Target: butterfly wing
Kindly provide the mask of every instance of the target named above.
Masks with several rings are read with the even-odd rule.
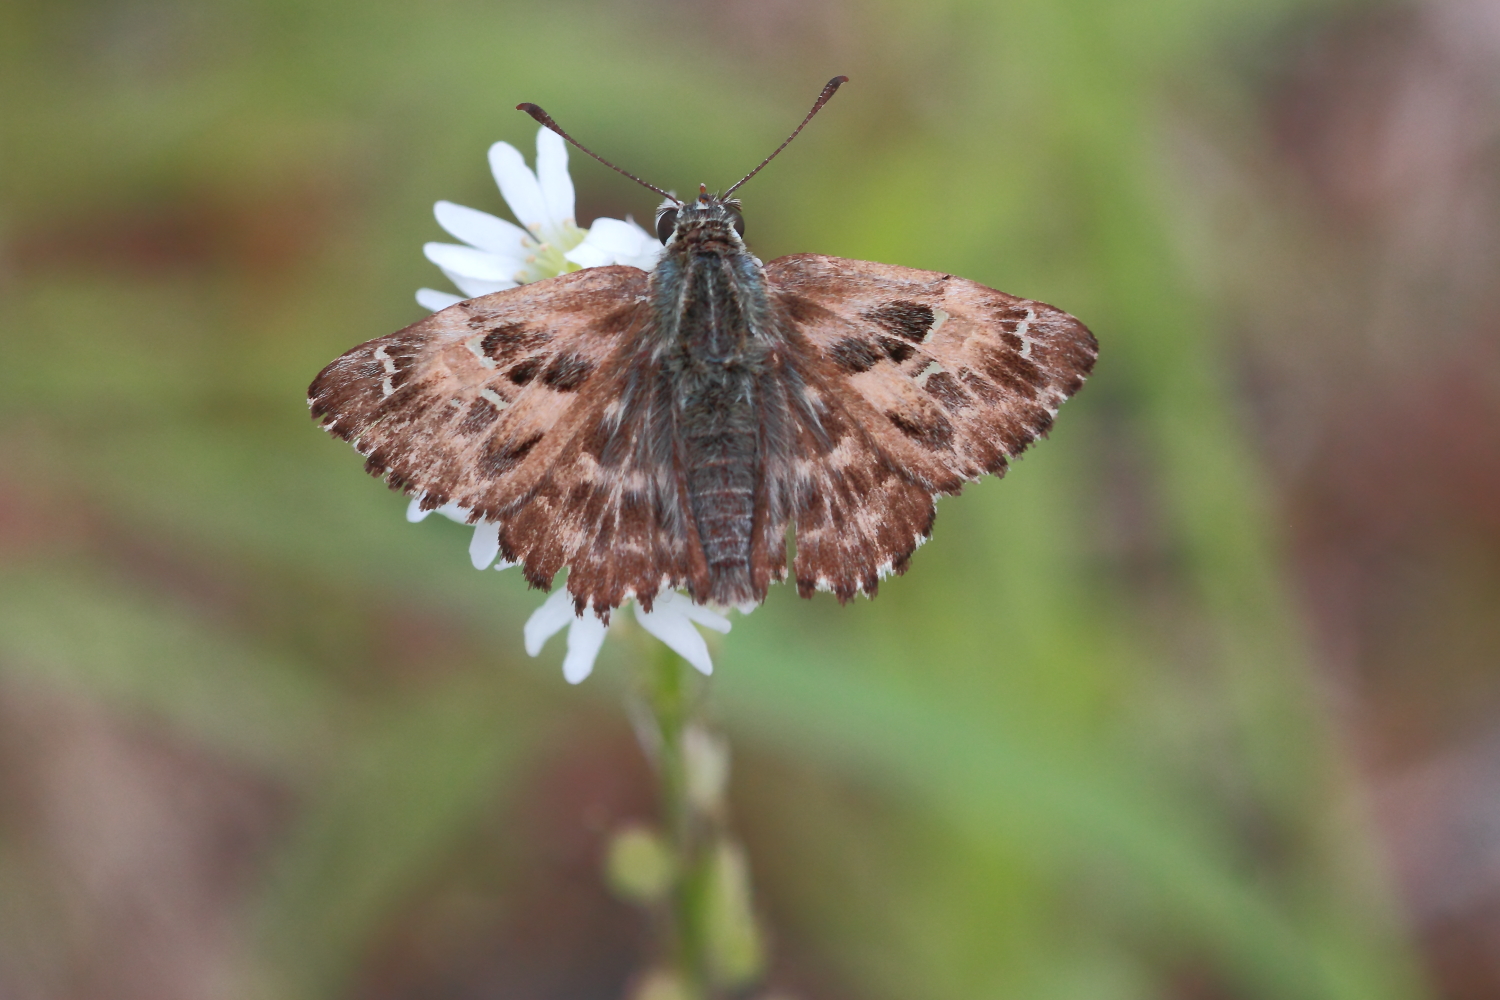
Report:
[[[797,453],[783,473],[797,526],[795,572],[801,592],[827,588],[846,600],[858,589],[872,594],[881,574],[899,571],[932,527],[934,495],[958,492],[966,481],[1004,472],[1008,462],[1049,429],[1059,406],[1082,385],[1098,354],[1095,338],[1078,320],[1044,303],[1021,299],[948,274],[803,253],[771,261],[765,268],[771,302],[807,395]]]
[[[309,404],[316,419],[367,457],[366,471],[419,498],[424,510],[452,503],[468,509],[474,519],[498,523],[503,557],[522,564],[529,582],[545,589],[562,566],[571,565],[569,588],[579,605],[606,611],[633,594],[654,595],[661,583],[681,584],[694,569],[681,527],[679,476],[670,453],[650,448],[652,423],[662,420],[661,388],[649,365],[633,364],[644,327],[651,322],[646,272],[628,266],[597,267],[461,302],[400,331],[361,345],[331,363],[310,386]]]

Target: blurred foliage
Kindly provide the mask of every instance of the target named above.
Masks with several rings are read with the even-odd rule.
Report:
[[[739,751],[736,810],[778,948],[860,997],[1130,998],[1168,995],[1391,1000],[1422,995],[1309,679],[1298,618],[1282,583],[1265,481],[1243,438],[1214,320],[1179,243],[1183,201],[1164,140],[1180,115],[1245,116],[1231,67],[1303,10],[1269,0],[938,0],[925,4],[550,4],[125,0],[44,4],[22,0],[0,10],[4,365],[0,369],[7,558],[0,573],[0,661],[6,685],[66,690],[261,774],[291,795],[288,817],[260,856],[249,906],[258,943],[235,989],[247,996],[346,996],[418,888],[480,830],[503,859],[523,778],[617,694],[627,644],[612,637],[595,680],[565,692],[551,647],[536,665],[521,657],[520,625],[538,600],[515,574],[474,574],[456,525],[404,523],[402,506],[305,417],[304,386],[338,352],[420,317],[410,293],[437,278],[420,254],[438,197],[500,211],[482,153],[497,138],[530,152],[535,126],[512,106],[536,100],[594,148],[664,187],[724,186],[772,148],[834,72],[853,78],[815,125],[744,192],[751,244],[763,259],[809,250],[951,272],[1060,305],[1089,322],[1103,346],[1097,374],[1045,442],[1007,476],[942,502],[935,537],[877,599],[845,607],[780,589],[718,647],[715,704]],[[581,215],[649,216],[653,200],[601,167],[574,157]],[[0,909],[0,960],[19,977],[24,902]]]

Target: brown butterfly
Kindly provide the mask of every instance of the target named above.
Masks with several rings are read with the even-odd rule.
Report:
[[[655,270],[599,266],[471,299],[347,352],[322,371],[309,389],[313,417],[367,457],[366,470],[432,509],[452,503],[497,526],[501,554],[543,590],[564,567],[578,614],[591,607],[601,618],[633,596],[647,611],[662,588],[683,588],[698,603],[743,607],[763,600],[769,584],[787,575],[786,534],[795,525],[794,575],[802,597],[826,589],[845,602],[861,591],[873,596],[883,575],[902,572],[933,526],[936,498],[986,474],[998,474],[1051,424],[1060,404],[1079,389],[1096,359],[1097,343],[1087,328],[1068,314],[949,274],[811,254],[788,255],[764,265],[746,249],[740,201],[728,197],[783,150],[847,78],[836,77],[787,141],[726,192],[684,202],[590,153],[533,104],[518,106],[575,146],[667,198],[656,219],[665,250]]]

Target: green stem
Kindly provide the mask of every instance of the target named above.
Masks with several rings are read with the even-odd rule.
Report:
[[[667,649],[650,644],[642,652],[635,693],[645,714],[637,714],[639,736],[655,771],[661,818],[661,838],[656,840],[653,888],[636,897],[656,909],[661,972],[671,979],[670,995],[688,1000],[704,1000],[731,995],[740,996],[760,978],[764,967],[764,945],[754,916],[745,854],[729,830],[725,788],[729,768],[728,747],[704,728],[698,716],[704,685],[690,665]]]
[[[690,667],[670,650],[657,649],[644,694],[658,737],[654,759],[660,808],[671,851],[677,862],[677,873],[670,893],[663,950],[691,1000],[707,997],[707,974],[701,915],[704,832],[690,800],[684,739],[692,714],[691,678],[686,672]]]

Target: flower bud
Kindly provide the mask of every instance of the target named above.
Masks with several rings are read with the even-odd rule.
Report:
[[[656,833],[645,826],[633,825],[616,832],[609,845],[606,863],[606,873],[609,884],[620,897],[632,902],[648,904],[661,900],[669,889],[675,874],[676,864],[671,851]]]

